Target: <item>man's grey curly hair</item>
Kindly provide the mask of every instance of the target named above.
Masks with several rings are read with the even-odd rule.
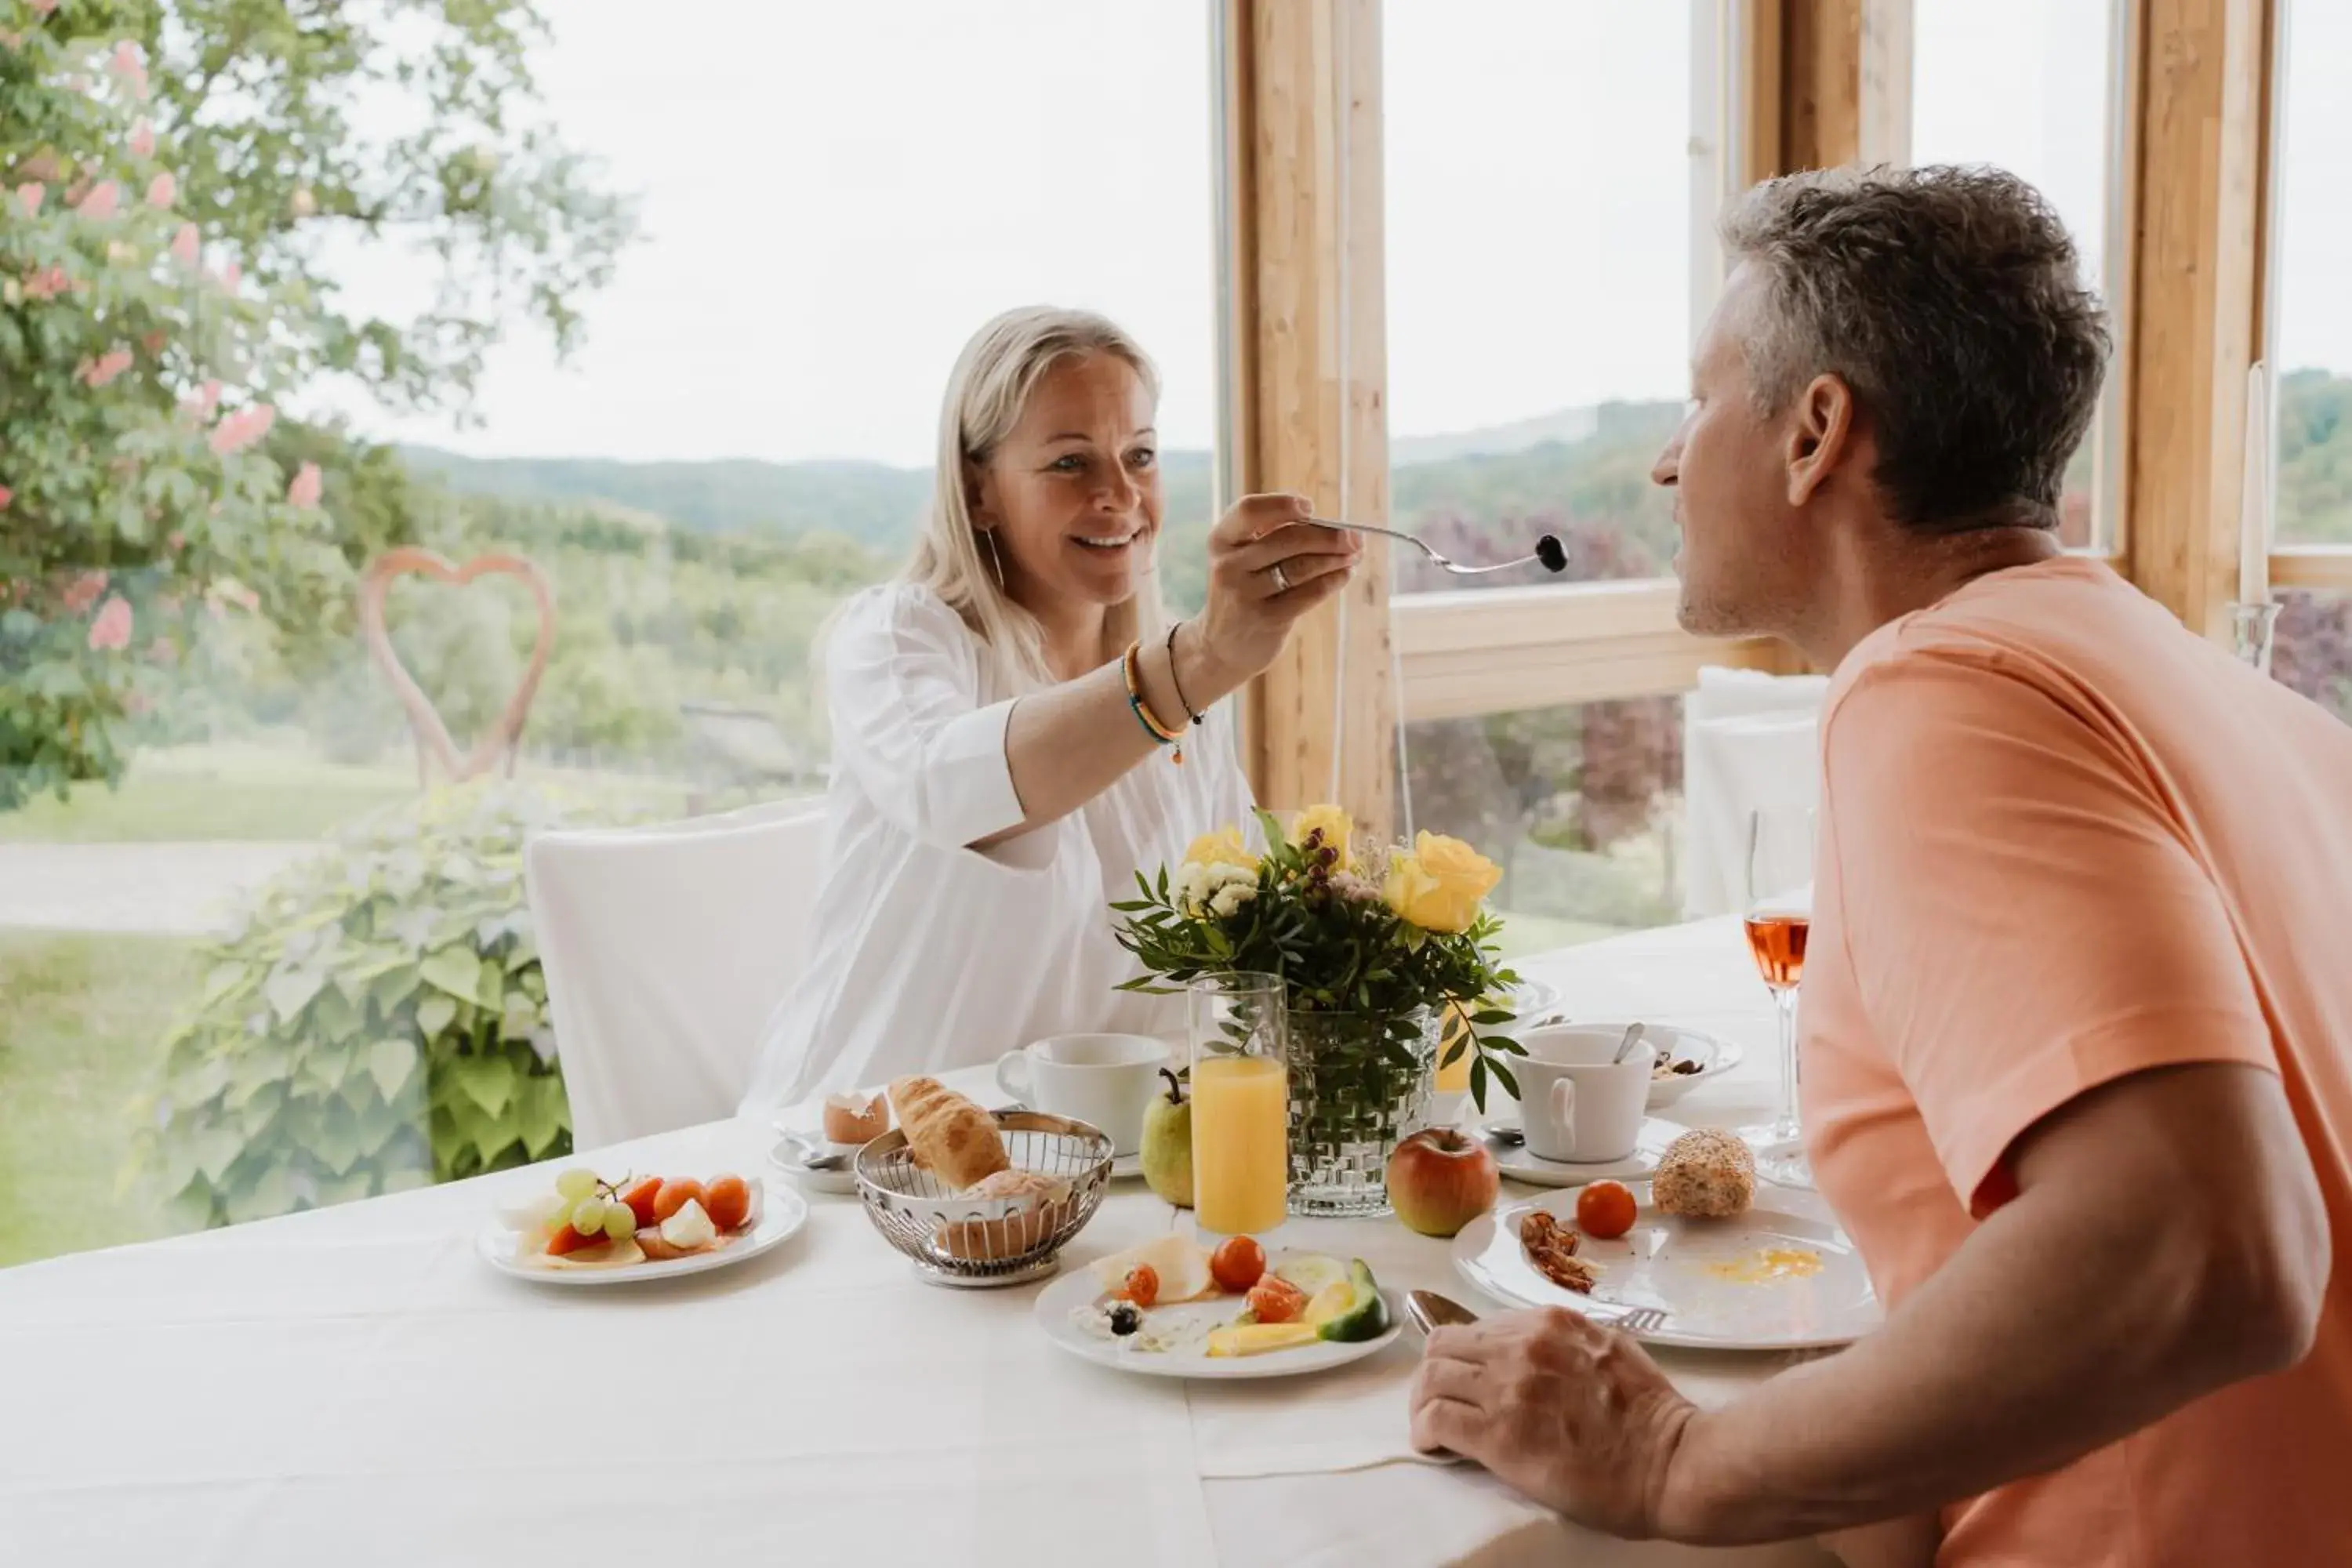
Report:
[[[1832,373],[1845,381],[1875,434],[1880,458],[1874,476],[1896,520],[1927,533],[1952,532],[1997,522],[2055,526],[2063,470],[2093,418],[2111,344],[2101,300],[2082,280],[2077,250],[2053,210],[2033,187],[2009,173],[1979,167],[1931,166],[1914,169],[1830,170],[1792,174],[1760,184],[1734,204],[1721,226],[1728,252],[1762,272],[1766,289],[1745,329],[1747,366],[1761,414],[1777,415],[1816,375]]]

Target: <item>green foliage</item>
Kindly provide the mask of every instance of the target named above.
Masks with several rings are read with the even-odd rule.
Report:
[[[1207,973],[1235,971],[1277,974],[1285,980],[1296,1031],[1301,1016],[1319,1016],[1332,1022],[1312,1031],[1308,1047],[1339,1053],[1323,1065],[1339,1075],[1410,1069],[1431,1016],[1458,1008],[1472,1019],[1473,1089],[1481,1106],[1489,1071],[1509,1085],[1510,1074],[1496,1057],[1520,1051],[1516,1042],[1492,1031],[1510,1016],[1486,1003],[1518,978],[1495,963],[1497,920],[1484,908],[1461,933],[1430,932],[1402,919],[1381,896],[1385,850],[1326,844],[1319,827],[1293,843],[1270,814],[1258,814],[1266,849],[1254,868],[1192,864],[1138,879],[1141,897],[1111,906],[1122,918],[1116,937],[1147,971],[1122,988],[1165,994]],[[1341,868],[1341,855],[1350,854],[1353,869]]]
[[[352,448],[334,431],[270,433],[274,399],[324,371],[350,374],[390,403],[422,405],[462,398],[512,306],[551,330],[561,349],[577,333],[573,300],[605,279],[630,219],[526,113],[534,95],[523,52],[541,24],[520,0],[396,0],[366,9],[308,0],[80,0],[42,15],[22,0],[0,0],[0,811],[78,780],[119,779],[129,739],[122,721],[155,706],[149,668],[183,658],[207,616],[229,604],[291,633],[286,657],[299,669],[348,635],[352,566],[409,528],[405,472],[390,455]],[[430,313],[406,324],[347,316],[320,265],[331,237],[407,235],[443,275]],[[392,127],[404,106],[417,122],[372,136],[350,106],[368,98],[367,124]],[[289,491],[316,464],[324,504]]]
[[[2280,467],[2276,527],[2279,540],[2286,543],[2352,543],[2352,376],[2303,369],[2282,377],[2279,384]]]
[[[569,1113],[547,1016],[545,984],[522,892],[521,855],[526,836],[562,823],[564,809],[550,797],[508,784],[446,791],[292,869],[259,891],[238,930],[202,952],[203,994],[168,1044],[162,1084],[143,1115],[137,1155],[186,1226],[231,1223],[480,1173],[570,1152]]]

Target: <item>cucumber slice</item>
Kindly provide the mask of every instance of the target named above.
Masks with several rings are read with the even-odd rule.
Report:
[[[1328,1285],[1349,1279],[1349,1266],[1340,1259],[1328,1256],[1308,1254],[1285,1259],[1274,1268],[1276,1277],[1294,1286],[1311,1301]]]

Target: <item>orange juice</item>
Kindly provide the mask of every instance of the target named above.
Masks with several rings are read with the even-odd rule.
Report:
[[[1191,1073],[1192,1157],[1196,1224],[1200,1229],[1222,1235],[1244,1235],[1271,1230],[1286,1218],[1287,1179],[1287,1080],[1284,1064],[1276,1058],[1238,1056],[1202,1057],[1194,1062]]]
[[[1467,1039],[1468,1026],[1464,1012],[1458,1007],[1449,1005],[1445,1011],[1433,1088],[1439,1093],[1466,1091],[1470,1086],[1470,1070],[1474,1054]],[[1463,1046],[1460,1054],[1449,1065],[1445,1060],[1446,1054],[1454,1049],[1457,1041]]]

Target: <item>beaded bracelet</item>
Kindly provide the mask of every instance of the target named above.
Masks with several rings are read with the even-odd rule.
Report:
[[[1131,710],[1139,722],[1157,743],[1173,747],[1172,761],[1177,766],[1183,763],[1182,731],[1161,724],[1142,696],[1139,642],[1130,645],[1122,658],[1122,668]]]

